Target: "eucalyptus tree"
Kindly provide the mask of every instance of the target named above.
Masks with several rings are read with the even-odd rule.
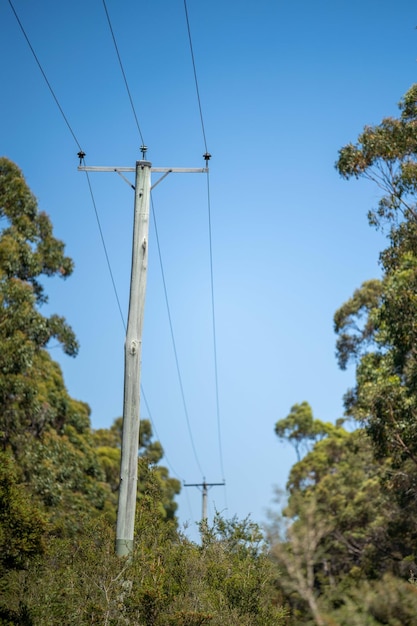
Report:
[[[388,245],[380,254],[381,280],[367,281],[335,314],[335,329],[338,335],[337,347],[340,366],[345,367],[350,360],[356,362],[356,386],[345,396],[347,412],[363,422],[372,438],[377,454],[392,457],[394,466],[409,462],[415,467],[417,463],[417,188],[417,85],[413,85],[399,104],[400,114],[398,118],[386,118],[378,125],[365,127],[355,144],[349,144],[340,150],[337,169],[344,178],[364,178],[374,182],[383,191],[378,206],[368,213],[370,224],[384,230],[388,239]],[[417,493],[415,485],[410,483],[407,488]]]
[[[58,428],[68,410],[67,403],[57,393],[53,383],[57,373],[45,349],[51,339],[57,340],[68,355],[75,356],[78,350],[78,343],[72,330],[63,317],[53,314],[49,316],[42,314],[40,307],[48,301],[41,278],[56,276],[67,278],[73,272],[73,262],[64,252],[64,243],[54,237],[50,218],[44,213],[39,211],[36,200],[27,185],[20,169],[6,158],[0,158],[0,223],[2,227],[0,236],[0,442],[4,448],[9,444],[17,451],[28,432],[39,436],[49,424]],[[46,378],[53,384],[49,385],[43,382]]]

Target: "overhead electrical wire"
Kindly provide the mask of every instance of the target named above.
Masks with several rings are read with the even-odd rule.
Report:
[[[85,163],[85,155],[77,138],[52,87],[42,66],[36,54],[27,34],[11,1],[8,1],[18,24],[32,53],[52,96],[80,152],[80,160]],[[126,331],[126,325],[119,298],[103,233],[95,199],[88,172],[85,172],[92,202],[105,255],[110,276],[119,312],[124,330]],[[160,439],[156,428],[144,390],[141,384],[141,393],[152,425],[157,438]],[[184,484],[184,479],[180,477],[173,467],[164,450],[164,457],[166,462],[172,473]],[[192,520],[194,518],[188,493],[186,492],[188,506]],[[143,140],[138,122],[137,123],[138,128],[142,141]],[[134,112],[136,121],[137,121],[135,110]],[[130,92],[128,88],[129,97]]]
[[[141,384],[141,392],[144,403],[148,413],[149,419],[152,425],[155,434],[158,440],[160,440],[155,423],[153,419],[144,389]],[[176,476],[183,482],[185,482],[176,471],[172,465],[164,450],[164,457],[167,464],[172,473]]]
[[[92,202],[97,222],[101,240],[104,251],[114,293],[122,323],[124,329],[126,332],[126,325],[115,282],[104,236],[90,179],[88,172],[85,172]],[[63,118],[81,153],[83,153],[81,146],[64,112],[40,62],[17,14],[11,1],[8,1],[30,49],[53,97]],[[141,392],[153,429],[158,440],[159,436],[154,422],[143,386],[141,384]],[[170,462],[164,449],[164,457],[167,464],[172,473],[183,483],[184,481],[176,471]],[[187,492],[186,492],[189,511],[192,519],[194,518]],[[84,163],[84,156],[82,160]],[[53,346],[54,348],[59,346]]]
[[[23,26],[20,20],[11,0],[8,0],[10,6],[13,12],[17,22],[25,38],[27,43],[38,66],[48,87],[50,92],[53,97],[58,108],[66,124],[80,151],[82,152],[82,148],[68,120],[52,87],[34,50]]]
[[[192,40],[191,33],[190,24],[188,14],[187,2],[184,0],[184,7],[187,27],[189,44],[193,68],[194,76],[194,80],[195,84],[201,123],[203,137],[206,155],[208,152],[204,122],[201,103],[200,93],[197,76],[195,60]]]
[[[90,178],[88,172],[85,172],[86,174],[89,189],[95,214],[103,248],[113,289],[122,323],[125,331],[126,331],[126,325],[117,289],[109,257],[99,216],[96,204],[94,195],[92,189]]]
[[[167,310],[170,332],[174,355],[183,408],[186,419],[187,427],[194,456],[197,466],[202,475],[204,475],[203,469],[197,452],[193,435],[185,395],[183,381],[181,373],[173,326],[169,302],[164,269],[155,212],[152,195],[151,197],[151,203],[153,219],[155,229],[159,259],[160,265],[165,299]],[[141,131],[126,75],[123,66],[110,16],[107,7],[105,0],[102,0],[107,19],[121,70],[139,133],[143,146],[144,144],[144,139]]]
[[[85,154],[81,147],[81,145],[76,136],[52,87],[33,47],[11,0],[7,0],[13,12],[17,22],[22,32],[45,81],[52,96],[75,142],[79,149],[80,162],[85,162]],[[114,292],[122,322],[125,328],[125,323],[119,298],[112,270],[108,252],[104,237],[100,219],[91,184],[89,173],[85,172],[91,198],[103,248]]]
[[[155,435],[157,440],[162,444],[157,428],[150,409],[144,389],[141,383],[141,397],[145,405],[152,426],[152,430]],[[163,456],[164,460],[174,476],[183,484],[185,481],[178,473],[173,466],[170,461],[163,446],[162,445],[163,452]],[[187,489],[186,494],[187,503],[191,519],[195,519],[192,509]]]
[[[210,182],[209,171],[207,166],[207,197],[208,219],[209,243],[210,280],[211,288],[212,329],[213,337],[214,369],[215,386],[216,408],[219,453],[221,469],[224,481],[225,476],[221,428],[221,416],[219,396],[218,367],[217,347],[216,326],[215,299],[213,261],[212,230],[211,207]],[[188,14],[187,1],[184,0],[184,6],[190,50],[194,76],[194,80],[200,116],[201,127],[205,150],[204,159],[205,157],[207,165],[211,155],[208,152],[204,120],[201,102],[200,92],[196,68],[192,38],[189,18]]]
[[[200,472],[204,473],[196,450],[191,428],[185,397],[172,323],[162,258],[157,228],[155,212],[152,199],[152,211],[157,241],[158,250],[169,322],[182,399],[191,442],[196,462]],[[85,164],[85,155],[77,138],[51,85],[11,0],[8,0],[11,9],[51,94],[79,150],[80,160]],[[111,280],[112,285],[124,330],[126,326],[113,274],[105,240],[88,172],[85,172],[102,243]],[[130,102],[140,138],[144,145],[144,140],[123,66],[105,0],[103,0],[103,4],[123,77]],[[207,155],[207,146],[196,72],[187,8],[184,0],[192,59],[203,135]],[[158,436],[143,387],[141,385],[142,396],[157,437]],[[211,235],[210,230],[210,252],[211,266],[212,300],[213,302],[213,275],[212,268]],[[165,454],[166,462],[174,475],[179,476]],[[216,384],[217,389],[217,356],[215,356]],[[217,407],[219,407],[218,396],[217,398]],[[219,417],[219,408],[216,409]],[[223,462],[221,462],[223,474]]]
[[[211,288],[212,320],[213,346],[214,358],[215,396],[216,394],[216,409],[217,423],[220,464],[223,478],[225,481],[225,474],[223,456],[223,451],[221,429],[221,417],[219,395],[218,368],[217,346],[216,329],[215,299],[214,292],[213,256],[212,249],[211,207],[210,190],[209,177],[209,173],[207,173],[207,190],[209,233],[209,248],[210,266]]]
[[[11,1],[9,0],[10,6],[29,47],[35,59],[43,77],[66,124],[80,151],[80,161],[85,162],[84,157],[85,155],[77,138],[50,83],[44,70],[36,54],[27,34]],[[108,252],[95,199],[90,180],[89,173],[85,172],[98,227],[112,285],[123,327],[126,333],[126,325],[115,281]],[[144,389],[141,385],[141,393],[150,418],[151,423],[153,424],[156,436],[158,437]],[[166,461],[174,475],[184,482],[177,472],[173,468],[166,455],[164,454]],[[53,345],[50,349],[58,347]]]
[[[152,213],[156,239],[161,271],[163,286],[168,317],[173,348],[177,372],[183,405],[185,415],[190,439],[196,463],[203,477],[204,473],[198,456],[192,432],[187,405],[186,403],[183,385],[175,339],[169,303],[162,257],[157,224],[155,211],[154,208],[152,195],[151,200]]]
[[[143,387],[141,384],[141,397],[143,400],[148,413],[149,419],[151,423],[153,431],[158,441],[161,442],[155,422],[152,416],[145,392]],[[183,484],[185,483],[185,480],[178,474],[173,466],[170,461],[163,446],[162,447],[164,456],[164,460],[174,476]],[[185,489],[186,498],[190,516],[191,519],[195,519],[189,497],[188,491]]]
[[[135,108],[131,94],[126,76],[122,62],[114,32],[105,0],[102,0],[108,23],[112,37],[121,70],[128,95],[134,117],[141,140],[144,146],[144,141],[141,129],[139,123]]]

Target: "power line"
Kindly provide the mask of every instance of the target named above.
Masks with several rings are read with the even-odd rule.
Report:
[[[79,149],[79,156],[81,161],[85,164],[85,155],[77,138],[52,87],[24,28],[11,1],[9,0],[9,4],[13,12],[21,30],[41,72],[43,77],[66,124],[73,138]],[[121,320],[125,331],[126,331],[126,325],[115,281],[109,256],[97,207],[89,175],[87,171],[85,173],[97,223],[109,273]],[[151,413],[143,387],[141,389],[143,399],[155,431],[156,436],[159,438],[151,416]],[[173,473],[183,482],[183,480],[173,468],[165,454],[164,454],[166,462]],[[117,46],[104,0],[103,1],[105,8],[117,53],[118,53]],[[130,98],[130,93],[121,62],[119,54],[118,54],[121,67]],[[131,100],[132,107],[137,121],[136,114]],[[139,132],[143,141],[138,122],[137,123]]]
[[[147,399],[143,386],[141,384],[141,390],[142,398],[146,407],[153,430],[158,440],[160,440],[156,427],[155,423],[153,419]],[[169,468],[176,477],[182,482],[184,482],[184,480],[175,470],[169,460],[164,449],[164,457],[167,464]]]
[[[12,0],[8,0],[10,6],[14,14],[20,28],[32,53],[33,56],[51,93],[60,112],[66,124],[80,151],[82,151],[81,146],[65,114],[55,93],[37,56],[31,44],[29,39],[23,26],[11,1]]]
[[[11,0],[8,0],[11,8],[13,12],[21,30],[41,72],[44,79],[52,96],[75,142],[79,149],[80,162],[85,162],[84,158],[85,154],[69,122],[40,62],[25,30],[13,5]],[[86,176],[92,202],[98,226],[102,244],[113,288],[123,325],[126,328],[124,319],[118,294],[106,245],[100,220],[90,180],[88,172],[86,172]]]
[[[152,200],[152,210],[155,228],[166,302],[172,340],[180,387],[186,419],[195,459],[201,473],[204,474],[198,457],[192,433],[179,364],[167,292],[165,277],[154,209]],[[8,0],[17,22],[22,32],[52,96],[79,150],[80,159],[85,164],[85,155],[77,138],[52,87],[16,11],[11,0]],[[87,181],[103,248],[119,312],[124,329],[126,329],[124,317],[106,245],[99,215],[88,172],[86,172]],[[102,0],[123,77],[135,120],[142,143],[144,143],[143,137],[122,62],[105,0]],[[196,72],[186,4],[185,2],[188,31],[198,100],[204,141],[207,150],[204,125]],[[142,395],[149,414],[151,416],[148,403],[142,386]],[[173,473],[177,475],[165,454],[167,463]],[[157,438],[158,436],[154,423],[151,419]]]
[[[126,76],[122,62],[114,32],[110,18],[107,8],[105,0],[102,0],[108,23],[111,33],[116,52],[123,77],[126,88],[133,113],[139,134],[143,145],[144,145],[144,141],[135,108],[131,94]]]
[[[121,319],[125,331],[126,333],[126,325],[117,289],[108,253],[101,224],[90,180],[88,171],[85,172],[92,201],[102,244],[112,285],[118,308]]]
[[[213,258],[212,239],[211,201],[210,192],[210,184],[209,171],[207,166],[207,196],[208,218],[209,242],[210,283],[211,289],[212,326],[213,340],[214,366],[216,407],[219,452],[221,469],[224,480],[225,475],[223,457],[221,429],[221,419],[219,395],[218,372],[217,344],[216,331],[216,320],[215,309],[214,286]],[[184,7],[192,62],[194,75],[194,79],[198,104],[203,138],[205,149],[204,157],[207,165],[211,156],[208,151],[202,108],[193,47],[192,38],[187,6],[187,0],[184,0]]]
[[[208,216],[209,244],[210,272],[211,295],[212,313],[213,352],[214,356],[215,396],[216,394],[216,411],[217,421],[218,439],[220,463],[223,479],[225,479],[221,430],[221,419],[219,395],[218,370],[217,345],[216,326],[215,301],[214,290],[213,256],[212,247],[211,207],[210,184],[209,174],[207,171],[207,194]]]
[[[167,456],[165,450],[164,446],[162,444],[154,421],[152,415],[143,386],[141,384],[141,395],[148,413],[149,419],[151,423],[153,431],[157,439],[161,444],[164,452],[163,457],[166,463],[174,476],[176,476],[180,481],[184,485],[185,481],[176,471]],[[185,491],[186,495],[187,503],[189,510],[190,515],[193,520],[194,518],[191,503],[188,496],[188,492]]]
[[[182,401],[190,439],[195,459],[200,472],[203,473],[200,461],[197,452],[192,432],[181,373],[176,345],[169,303],[164,270],[154,207],[153,202],[153,198],[151,198],[152,213],[155,229],[159,259],[160,263],[164,292],[167,309],[169,324],[176,366]],[[132,109],[143,146],[144,141],[126,76],[123,66],[112,24],[105,0],[102,0],[103,4],[119,63]],[[195,63],[187,7],[185,0],[184,4],[193,66],[195,82],[199,106],[202,130],[207,154],[207,146],[205,136],[205,131]],[[224,476],[223,464],[221,461],[222,472]],[[217,372],[216,374],[216,386],[217,384]],[[216,363],[216,373],[217,371],[217,361]]]
[[[186,403],[184,390],[176,345],[170,309],[166,284],[165,275],[160,244],[155,210],[152,195],[151,198],[151,202],[152,214],[155,231],[157,246],[162,278],[165,300],[166,304],[171,336],[176,366],[184,411],[189,435],[196,463],[202,475],[204,474],[196,449],[191,427],[187,405]]]
[[[201,102],[198,82],[195,62],[191,32],[188,14],[187,4],[186,0],[184,0],[184,7],[187,26],[188,36],[189,43],[194,75],[194,80],[195,84],[201,123],[203,137],[205,148],[205,152],[208,153],[204,122],[203,118]]]
[[[92,200],[97,220],[97,222],[101,238],[113,287],[121,319],[125,331],[126,333],[126,325],[119,298],[110,262],[100,221],[94,197],[88,172],[86,170],[87,179]],[[141,395],[148,413],[156,438],[161,444],[164,451],[164,458],[166,463],[173,474],[184,484],[184,479],[176,471],[172,465],[167,455],[158,433],[149,405],[143,385],[141,383]],[[192,518],[194,518],[192,512],[190,503],[187,494],[187,502]],[[131,184],[130,186],[134,188]]]

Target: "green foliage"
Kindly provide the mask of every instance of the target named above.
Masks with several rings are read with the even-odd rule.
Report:
[[[365,127],[356,144],[351,143],[340,150],[337,169],[344,178],[365,178],[377,184],[383,194],[377,206],[368,216],[371,225],[386,229],[388,244],[379,257],[383,276],[378,280],[366,281],[334,315],[339,365],[344,370],[351,361],[356,365],[356,385],[345,396],[346,413],[362,426],[353,432],[347,432],[338,423],[292,468],[288,483],[288,504],[275,524],[273,552],[284,573],[278,584],[292,609],[291,624],[369,626],[415,624],[417,594],[412,584],[416,573],[417,431],[417,236],[417,84],[401,100],[399,119],[386,118],[379,125]]]
[[[66,278],[72,271],[72,261],[64,255],[64,244],[53,237],[51,223],[46,215],[38,212],[36,201],[27,186],[19,169],[7,159],[0,159],[0,217],[3,229],[0,233],[0,564],[0,624],[46,624],[119,623],[120,609],[115,610],[115,619],[110,614],[110,597],[120,598],[120,560],[114,556],[114,526],[120,465],[121,420],[117,420],[111,429],[91,432],[89,405],[68,396],[59,364],[53,361],[46,349],[51,338],[60,342],[67,354],[74,356],[78,348],[74,334],[63,318],[56,315],[44,317],[39,310],[47,300],[42,279],[56,275]],[[139,471],[140,479],[139,501],[146,507],[151,499],[159,525],[175,537],[175,497],[180,487],[179,482],[170,477],[166,468],[157,465],[164,455],[160,444],[152,440],[152,430],[148,421],[141,423]]]
[[[417,215],[415,194],[417,189],[417,133],[416,100],[417,88],[414,84],[400,103],[401,115],[399,119],[384,120],[379,126],[365,129],[355,146],[349,145],[341,150],[337,166],[343,177],[362,176],[374,181],[385,191],[377,210],[371,213],[371,223],[378,225],[388,224],[389,245],[381,254],[382,277],[381,281],[368,281],[335,315],[335,329],[339,336],[337,346],[340,365],[345,367],[349,359],[356,361],[356,387],[346,395],[346,407],[349,414],[364,422],[375,446],[376,453],[382,456],[391,455],[394,467],[400,467],[408,459],[417,465],[417,362],[415,351],[417,336]]]
[[[376,319],[375,321],[376,310],[380,303],[382,292],[382,285],[381,281],[373,279],[364,283],[361,288],[355,291],[352,297],[335,313],[334,320],[335,331],[338,335],[337,346],[337,354],[340,368],[345,370],[349,360],[358,359],[370,346],[375,347],[376,340],[375,333]]]
[[[46,527],[45,519],[38,507],[30,500],[29,495],[24,486],[18,483],[18,474],[15,462],[10,453],[2,452],[0,456],[0,566],[3,571],[13,569],[21,569],[27,567],[29,560],[44,552],[44,539],[43,535]]]
[[[344,603],[333,612],[335,623],[339,626],[377,626],[382,624],[389,626],[414,626],[417,607],[417,590],[409,583],[387,574],[381,580],[375,581],[364,581],[358,586],[353,585],[347,590]]]
[[[78,345],[73,332],[63,318],[56,315],[46,317],[40,313],[39,308],[47,299],[40,279],[42,275],[50,277],[57,275],[65,278],[71,274],[73,267],[72,260],[64,255],[64,244],[53,236],[51,223],[47,215],[38,211],[36,200],[27,186],[21,171],[9,160],[0,157],[0,217],[4,225],[0,235],[0,402],[2,409],[0,419],[0,443],[4,448],[10,444],[16,450],[23,433],[29,430],[37,434],[57,416],[51,416],[55,408],[50,395],[38,393],[38,384],[45,373],[44,368],[50,369],[49,358],[44,349],[53,337],[59,342],[66,353],[73,356],[77,353]]]
[[[158,482],[160,489],[159,509],[162,517],[168,520],[174,520],[177,507],[174,497],[180,492],[181,484],[177,479],[170,477],[167,468],[157,464],[163,459],[163,450],[160,443],[153,441],[153,435],[150,420],[143,419],[140,423],[139,442],[138,483],[138,500],[143,496],[148,487],[149,472],[151,471],[152,479]],[[122,418],[117,418],[109,429],[100,429],[93,432],[93,439],[100,464],[105,475],[105,479],[113,494],[112,501],[116,507],[120,477],[120,469],[122,426]]]
[[[300,404],[292,405],[289,415],[285,418],[278,421],[275,426],[275,432],[279,439],[283,441],[289,441],[294,447],[299,461],[302,448],[308,450],[308,444],[313,442],[326,435],[331,426],[313,418],[312,410],[309,404],[305,401]]]
[[[362,429],[350,433],[340,427],[335,427],[332,433],[322,441],[318,442],[310,453],[292,468],[289,478],[288,485],[290,496],[285,514],[290,520],[297,519],[311,498],[314,503],[315,518],[332,519],[333,531],[327,534],[326,547],[329,562],[326,566],[326,575],[335,579],[349,573],[353,570],[363,577],[373,576],[376,570],[382,570],[389,566],[386,527],[389,518],[386,514],[389,498],[381,490],[381,478],[384,474],[384,466],[373,459],[371,446]]]
[[[28,569],[33,561],[45,554],[45,543],[46,519],[38,506],[30,499],[30,494],[18,480],[18,469],[12,455],[8,452],[0,452],[0,625],[9,626],[16,624],[23,626],[32,626],[32,622],[24,599],[18,602],[14,600],[16,593],[16,583],[23,571]]]
[[[317,625],[346,624],[375,624],[396,623],[383,600],[383,580],[389,581],[393,599],[409,589],[405,582],[416,568],[415,497],[400,499],[393,494],[393,489],[399,490],[399,485],[393,479],[390,459],[375,459],[371,441],[362,428],[349,433],[339,422],[298,462],[292,467],[287,484],[288,498],[282,513],[274,516],[269,531],[273,556],[281,570],[278,586],[291,609],[290,625],[310,624],[312,619]],[[403,611],[404,623],[412,623],[412,600]],[[403,471],[407,486],[400,489],[409,493],[414,487]],[[369,591],[366,595],[356,591],[366,586]]]
[[[237,521],[225,522],[218,517],[213,528],[206,528],[202,545],[193,544],[176,531],[173,525],[162,520],[157,505],[158,484],[150,480],[148,493],[139,503],[136,527],[136,547],[131,559],[121,559],[114,554],[114,531],[101,519],[92,523],[87,517],[82,518],[83,530],[74,537],[57,540],[52,543],[46,557],[36,562],[24,576],[16,577],[9,584],[9,612],[16,614],[23,605],[34,626],[45,624],[55,626],[99,624],[136,624],[146,626],[198,625],[223,626],[278,626],[284,623],[285,611],[274,605],[272,585],[274,571],[260,540],[259,529],[247,520],[241,523]]]
[[[267,558],[267,552],[262,533],[257,525],[247,519],[240,522],[235,519],[226,521],[217,515],[210,529],[205,523],[201,524],[202,538],[201,552],[208,565],[206,576],[212,590],[218,593],[219,609],[225,602],[231,612],[240,613],[242,617],[246,615],[251,616],[250,624],[264,624],[273,623],[274,612],[269,604],[265,605],[265,595],[268,599],[271,593],[272,570],[271,565]]]
[[[20,314],[12,330],[18,327],[39,347],[44,347],[52,336],[59,340],[68,354],[75,354],[78,347],[74,336],[61,317],[55,316],[46,319],[33,311],[33,304],[41,304],[47,301],[42,284],[38,278],[42,275],[51,276],[58,275],[65,278],[72,273],[73,263],[69,257],[64,256],[64,244],[53,236],[51,222],[46,214],[38,212],[36,200],[30,191],[19,168],[9,160],[0,158],[0,218],[4,219],[7,225],[3,228],[0,239],[0,263],[1,291],[3,306],[11,307],[15,316],[7,315],[2,319],[10,321],[14,319],[20,308]]]

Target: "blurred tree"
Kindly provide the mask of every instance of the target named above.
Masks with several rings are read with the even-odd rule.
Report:
[[[378,454],[392,457],[393,467],[400,467],[407,460],[417,465],[417,332],[417,207],[416,203],[417,175],[417,84],[405,94],[400,104],[401,115],[398,119],[386,118],[379,125],[365,128],[356,145],[350,144],[340,150],[337,167],[343,178],[363,177],[376,183],[384,192],[376,210],[370,211],[369,220],[372,225],[387,229],[389,245],[381,254],[382,277],[380,281],[367,281],[335,315],[335,329],[339,336],[337,347],[340,366],[345,367],[350,359],[356,362],[356,387],[346,395],[345,403],[349,414],[364,422]]]
[[[289,415],[285,418],[278,421],[275,426],[275,433],[281,441],[287,441],[293,445],[297,456],[297,460],[300,460],[302,450],[308,451],[310,445],[318,439],[326,435],[331,425],[321,422],[320,420],[314,419],[312,410],[307,401],[292,406]]]
[[[45,554],[45,539],[46,519],[37,504],[32,501],[28,492],[18,480],[18,469],[11,453],[0,451],[0,624],[8,625],[19,624],[32,625],[26,601],[23,597],[16,601],[16,581],[23,570],[28,569],[33,561]]]
[[[287,418],[277,423],[276,432],[281,439],[294,439],[299,459],[290,472],[288,483],[288,502],[272,531],[273,553],[283,569],[283,576],[279,583],[292,609],[291,624],[343,625],[414,624],[417,595],[412,586],[417,572],[417,477],[417,202],[417,85],[413,85],[400,102],[400,118],[385,118],[379,125],[365,127],[356,144],[350,144],[341,149],[336,167],[344,178],[362,177],[376,183],[383,193],[377,208],[368,213],[370,224],[386,231],[389,246],[380,254],[382,278],[366,281],[336,313],[334,317],[339,365],[344,370],[351,361],[356,364],[356,385],[345,396],[346,414],[356,419],[362,427],[352,432],[345,431],[340,420],[335,426],[329,425],[321,440],[316,437],[311,409],[296,404]],[[311,442],[315,445],[301,460],[299,452]]]
[[[159,464],[163,457],[163,449],[159,441],[153,441],[152,427],[150,421],[146,419],[140,420],[138,472],[138,498],[142,497],[147,488],[146,482],[150,470],[160,486],[160,512],[164,518],[174,520],[177,506],[174,498],[180,491],[181,486],[180,481],[170,476],[167,468]],[[121,440],[122,434],[122,417],[115,420],[110,429],[100,429],[93,431],[93,438],[101,466],[106,476],[106,480],[114,494],[113,501],[116,507],[117,500],[116,495],[119,486],[120,474]]]
[[[88,405],[71,398],[67,392],[59,365],[51,359],[47,349],[50,339],[57,340],[67,355],[76,356],[78,345],[74,333],[62,317],[41,315],[40,308],[48,301],[41,278],[57,276],[65,278],[72,273],[73,263],[64,253],[64,244],[53,236],[51,223],[47,215],[38,211],[37,203],[18,167],[6,158],[0,158],[0,221],[2,228],[0,235],[0,446],[13,452],[19,471],[18,479],[25,484],[38,503],[46,507],[55,523],[73,532],[77,527],[77,519],[81,511],[103,511],[109,490],[104,481],[104,474],[92,444],[90,425],[90,411]]]
[[[191,542],[176,531],[173,524],[165,521],[161,517],[158,505],[160,499],[158,483],[150,476],[145,497],[138,502],[137,538],[132,559],[122,560],[114,554],[114,535],[101,520],[86,525],[82,535],[54,544],[54,549],[45,562],[35,566],[25,588],[16,589],[17,600],[24,597],[36,624],[59,626],[63,624],[76,624],[80,626],[92,624],[142,624],[152,626],[284,626],[286,613],[275,601],[274,583],[276,571],[268,556],[265,544],[258,527],[249,521],[225,521],[218,517],[212,527],[204,526],[201,546]],[[130,585],[123,585],[123,580],[130,580]]]
[[[23,569],[27,566],[30,559],[44,552],[45,547],[43,535],[46,527],[46,521],[40,510],[30,499],[28,494],[23,485],[18,483],[18,472],[14,459],[10,453],[0,452],[0,574],[11,569]]]
[[[327,527],[330,519],[332,531],[327,533],[321,547],[325,546],[326,558],[322,565],[322,581],[338,580],[353,570],[363,578],[381,573],[388,568],[393,568],[396,561],[388,534],[388,525],[397,509],[395,502],[390,504],[390,497],[381,489],[381,480],[385,471],[385,464],[373,458],[371,445],[362,428],[350,433],[340,426],[335,426],[324,439],[316,443],[313,449],[299,462],[292,467],[287,484],[289,496],[287,507],[284,511],[286,519],[296,521],[305,514],[306,502],[310,521],[312,516],[308,503],[312,500],[314,504],[313,511],[320,527]]]
[[[309,624],[312,618],[318,626],[334,624],[335,615],[352,615],[353,607],[360,616],[365,613],[365,605],[360,603],[360,594],[355,594],[355,589],[367,580],[381,580],[385,574],[391,576],[391,587],[398,581],[399,589],[403,583],[402,578],[408,578],[416,569],[415,545],[416,539],[414,519],[410,518],[411,508],[405,508],[393,494],[390,481],[391,472],[389,459],[375,459],[371,441],[362,428],[351,432],[344,429],[339,421],[335,425],[327,424],[327,434],[291,469],[287,485],[288,497],[282,513],[273,516],[269,532],[273,555],[282,571],[278,584],[292,610],[291,625]],[[383,592],[380,584],[378,594]]]
[[[68,355],[76,355],[78,347],[74,334],[62,317],[41,315],[40,308],[47,301],[41,277],[57,275],[67,277],[72,271],[72,261],[64,255],[64,244],[53,237],[49,217],[40,213],[19,169],[7,159],[0,159],[0,287],[0,566],[0,624],[26,626],[76,624],[132,624],[192,626],[265,626],[282,624],[285,612],[277,605],[272,584],[276,575],[257,527],[253,523],[216,520],[213,530],[205,526],[202,547],[188,541],[176,529],[174,497],[181,486],[160,463],[163,456],[162,446],[153,440],[150,422],[142,419],[140,435],[138,508],[135,553],[126,561],[114,555],[114,517],[119,468],[121,423],[118,419],[109,430],[91,431],[89,406],[68,396],[59,365],[52,360],[47,350],[49,339],[56,338]]]
[[[23,433],[31,432],[38,437],[48,425],[59,428],[59,418],[56,409],[57,401],[53,402],[53,392],[48,399],[44,393],[39,393],[38,385],[40,379],[36,377],[43,369],[49,358],[44,349],[52,337],[60,343],[67,354],[73,356],[77,353],[78,345],[73,332],[63,318],[56,315],[46,317],[40,313],[39,308],[47,300],[40,277],[57,275],[65,278],[71,274],[73,267],[72,260],[64,255],[64,244],[53,236],[51,223],[47,215],[38,211],[36,200],[27,186],[21,171],[9,160],[0,158],[0,219],[3,225],[0,237],[0,416],[0,443],[3,449],[9,444],[18,450]]]

